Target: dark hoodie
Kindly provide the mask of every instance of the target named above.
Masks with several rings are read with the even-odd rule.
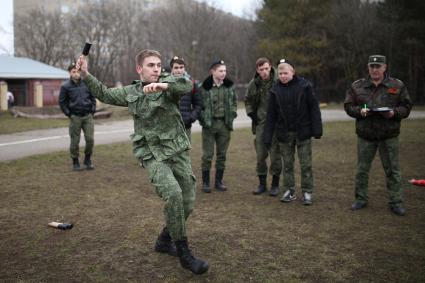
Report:
[[[271,88],[265,128],[263,136],[263,140],[265,144],[271,144],[274,131],[276,131],[277,139],[281,142],[285,142],[288,137],[288,132],[296,132],[297,138],[301,141],[312,137],[319,138],[322,136],[322,122],[319,104],[314,94],[312,86],[310,82],[300,76],[294,75],[293,79],[286,85],[279,81]]]

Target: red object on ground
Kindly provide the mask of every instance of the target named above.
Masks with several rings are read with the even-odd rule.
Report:
[[[409,181],[411,184],[418,186],[424,186],[425,188],[425,180],[419,180],[413,179]]]

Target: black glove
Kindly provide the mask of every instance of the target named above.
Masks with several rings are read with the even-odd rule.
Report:
[[[267,150],[270,150],[272,145],[271,143],[264,143],[264,147],[265,146]]]
[[[319,135],[313,137],[316,139],[321,139],[321,136]]]
[[[258,125],[258,119],[256,113],[252,112],[253,113],[249,113],[248,115],[251,119],[254,124],[257,125]]]

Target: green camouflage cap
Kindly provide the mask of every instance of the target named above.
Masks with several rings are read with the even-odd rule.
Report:
[[[382,55],[371,55],[370,57],[369,55],[368,65],[382,65],[386,64],[386,57]]]

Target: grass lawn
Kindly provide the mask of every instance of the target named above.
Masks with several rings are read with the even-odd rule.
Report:
[[[325,123],[324,138],[313,142],[315,184],[314,203],[309,207],[303,206],[300,200],[285,204],[267,195],[255,196],[251,193],[257,184],[252,136],[248,128],[233,132],[224,180],[230,188],[228,192],[205,194],[199,191],[201,149],[200,134],[194,134],[192,156],[194,172],[198,179],[196,207],[188,222],[188,237],[194,253],[210,262],[210,270],[204,275],[196,276],[181,268],[176,258],[154,252],[153,244],[163,225],[163,204],[150,184],[145,170],[140,167],[132,156],[130,142],[96,147],[94,157],[96,170],[72,173],[67,152],[36,156],[14,161],[0,163],[0,282],[425,282],[425,188],[415,187],[407,183],[408,178],[425,178],[425,142],[424,120],[405,120],[402,127],[400,157],[407,214],[403,217],[393,215],[388,208],[384,174],[379,159],[375,159],[370,176],[369,207],[353,213],[350,209],[353,198],[353,186],[356,158],[356,141],[353,122]],[[49,221],[73,222],[75,226],[72,230],[62,231],[46,226]],[[298,189],[297,197],[302,198]]]
[[[0,111],[0,134],[7,134],[26,131],[44,129],[64,127],[68,127],[70,121],[66,118],[60,119],[48,119],[26,118],[21,117],[15,118],[13,116],[10,112],[4,111]],[[107,110],[111,110],[112,114],[110,118],[95,119],[95,124],[98,124],[115,120],[130,119],[127,107],[108,106]],[[56,114],[61,113],[58,107],[46,107],[43,109],[38,111],[34,108],[30,108],[29,113],[36,114]]]

